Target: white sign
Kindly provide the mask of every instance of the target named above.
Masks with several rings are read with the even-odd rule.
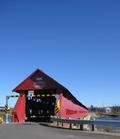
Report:
[[[34,95],[34,91],[28,91],[28,95],[26,96],[30,97],[33,97]]]

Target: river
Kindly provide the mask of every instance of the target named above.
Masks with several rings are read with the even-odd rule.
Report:
[[[110,121],[116,120],[114,121],[120,121],[120,117],[103,117],[99,118],[96,118],[96,120],[104,120],[107,121],[105,120]],[[98,125],[97,128],[104,128],[102,127],[107,128],[110,126],[101,125]],[[120,130],[120,126],[113,126],[110,128],[114,129],[118,130],[116,129]]]

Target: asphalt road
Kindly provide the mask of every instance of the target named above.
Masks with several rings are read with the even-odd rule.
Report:
[[[64,129],[53,128],[44,126],[34,123],[28,123],[24,124],[16,124],[0,125],[0,139],[120,139],[120,137],[115,136],[105,135],[89,133],[86,132],[86,133],[79,131]]]

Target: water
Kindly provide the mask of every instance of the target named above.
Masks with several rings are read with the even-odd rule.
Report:
[[[108,121],[119,121],[120,123],[120,117],[113,117],[115,118],[111,117],[99,117],[101,118],[96,118],[96,120],[101,120],[105,121],[103,120]],[[113,126],[109,127],[111,126],[102,125],[98,125],[97,128],[111,128],[117,130],[117,129],[120,130],[120,126]]]

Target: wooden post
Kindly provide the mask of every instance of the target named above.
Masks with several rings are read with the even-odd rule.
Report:
[[[59,126],[59,122],[57,121],[57,128]],[[57,120],[59,118],[58,112],[57,114]]]
[[[70,123],[70,129],[72,129],[72,123]]]
[[[94,124],[92,124],[92,131],[94,131]]]
[[[80,130],[83,130],[83,124],[80,124]]]
[[[59,126],[59,122],[57,120],[57,128]]]

